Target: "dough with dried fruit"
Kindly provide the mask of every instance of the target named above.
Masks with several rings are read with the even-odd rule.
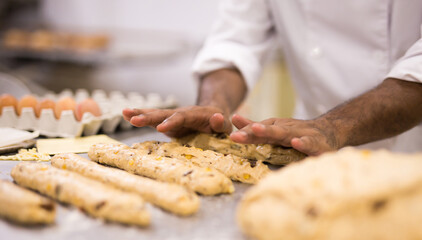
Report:
[[[192,191],[184,187],[177,184],[167,183],[157,181],[129,173],[125,171],[114,168],[103,166],[96,163],[76,154],[71,153],[55,155],[51,160],[51,164],[57,168],[64,169],[75,172],[90,178],[96,180],[123,190],[140,194],[145,200],[168,211],[184,216],[193,214],[198,210],[200,203],[199,197]]]
[[[209,150],[203,150],[199,148],[183,146],[176,142],[169,142],[148,141],[140,143],[136,143],[131,147],[143,151],[148,154],[148,152],[162,156],[166,156],[183,160],[202,167],[210,167],[216,169],[232,179],[233,180],[245,183],[255,184],[256,183],[270,172],[269,167],[261,162],[263,161],[249,160],[230,154],[226,155]]]
[[[216,170],[211,168],[203,168],[177,159],[160,156],[152,153],[148,154],[136,149],[133,149],[128,146],[120,144],[93,144],[89,150],[88,155],[92,160],[100,163],[120,168],[133,173],[166,182],[177,183],[186,187],[198,193],[205,195],[213,195],[225,193],[230,193],[234,192],[234,186],[230,179],[223,174]]]
[[[238,208],[237,219],[242,230],[248,235],[258,239],[313,240],[366,240],[381,239],[386,240],[409,239],[422,239],[422,154],[409,155],[394,153],[383,150],[371,152],[367,150],[358,150],[351,148],[347,148],[334,153],[327,153],[317,157],[308,158],[301,162],[292,164],[270,175],[248,191],[244,196]]]
[[[50,224],[54,222],[55,218],[55,203],[49,199],[6,180],[0,180],[0,216],[14,222],[27,225],[40,224]]]
[[[212,150],[224,154],[232,154],[243,158],[264,161],[276,165],[284,165],[301,160],[306,157],[306,155],[292,148],[288,148],[280,146],[276,146],[268,144],[244,144],[236,143],[229,139],[228,135],[224,134],[210,134],[200,133],[186,136],[178,139],[173,139],[183,145],[192,146],[206,150]]]
[[[73,205],[81,209],[89,215],[107,220],[127,224],[131,224],[143,226],[149,225],[150,221],[150,215],[145,206],[145,202],[139,195],[125,192],[119,190],[94,180],[85,177],[76,173],[56,168],[49,165],[38,163],[23,162],[16,165],[12,170],[11,175],[16,182],[20,185],[37,191],[59,201]]]

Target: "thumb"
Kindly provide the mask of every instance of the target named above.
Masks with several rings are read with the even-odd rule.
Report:
[[[241,129],[248,125],[253,123],[254,122],[238,114],[234,114],[232,117],[232,122],[237,129]]]
[[[293,148],[297,150],[310,156],[315,156],[319,155],[324,152],[323,148],[314,137],[304,136],[303,136],[299,138],[294,138],[291,140],[291,144]]]
[[[232,130],[232,126],[230,122],[227,118],[225,118],[223,114],[219,113],[216,113],[212,115],[209,121],[210,126],[213,131],[216,132],[220,132],[231,133]]]

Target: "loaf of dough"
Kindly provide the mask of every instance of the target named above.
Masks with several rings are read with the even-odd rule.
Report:
[[[386,240],[409,239],[422,239],[422,154],[407,155],[389,152],[385,150],[372,151],[347,148],[335,153],[327,153],[317,157],[308,158],[304,161],[290,165],[267,177],[247,192],[239,205],[237,217],[240,227],[246,234],[258,239],[313,240],[366,240],[381,239]]]
[[[69,171],[58,169],[49,165],[38,163],[23,162],[16,165],[12,170],[11,174],[14,180],[20,185],[35,190],[59,201],[73,205],[79,208],[92,216],[101,218],[106,220],[129,224],[144,226],[148,225],[150,221],[150,215],[146,209],[144,200],[139,195],[125,192],[119,190],[83,176]]]
[[[94,161],[123,169],[130,172],[165,182],[170,182],[177,183],[203,195],[212,195],[224,193],[230,193],[234,192],[234,186],[230,179],[215,169],[209,168],[203,168],[177,159],[165,157],[153,154],[145,154],[141,151],[133,149],[128,146],[120,144],[93,144],[89,150],[88,155]]]
[[[198,210],[200,203],[199,197],[192,191],[184,187],[177,184],[167,183],[157,181],[129,173],[125,171],[114,168],[103,166],[96,163],[76,154],[69,153],[55,155],[51,160],[51,164],[55,167],[76,172],[87,177],[100,181],[108,185],[111,185],[122,190],[140,194],[145,200],[170,212],[185,216],[193,214]]]
[[[263,164],[262,161],[249,160],[230,154],[226,155],[216,152],[193,147],[185,147],[176,142],[171,142],[145,141],[147,142],[137,143],[131,147],[143,151],[146,153],[151,153],[163,156],[175,158],[190,162],[201,167],[208,167],[216,169],[232,179],[238,181],[246,183],[255,184],[266,175],[270,171],[267,165]]]
[[[222,133],[220,134],[212,134],[199,133],[172,140],[186,146],[192,146],[203,149],[215,151],[224,154],[232,154],[247,159],[264,161],[276,165],[285,165],[302,159],[306,157],[306,155],[292,148],[288,148],[280,146],[276,146],[268,144],[242,144],[231,141],[227,134]]]
[[[22,188],[11,182],[4,180],[0,180],[0,216],[14,222],[27,225],[38,224],[50,224],[54,222],[55,218],[55,203],[51,200],[26,189]]]

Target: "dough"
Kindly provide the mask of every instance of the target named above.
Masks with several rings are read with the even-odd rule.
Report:
[[[258,239],[306,240],[371,240],[375,239],[390,240],[404,239],[411,240],[422,239],[422,154],[409,155],[394,153],[383,150],[371,152],[367,150],[358,150],[351,148],[345,148],[336,153],[326,153],[319,157],[308,158],[304,161],[290,165],[269,176],[248,191],[244,196],[238,208],[237,217],[240,227],[246,234]]]
[[[210,134],[201,133],[197,134],[189,135],[188,136],[174,140],[185,146],[192,146],[203,149],[215,151],[224,154],[232,154],[243,158],[262,161],[277,165],[285,165],[302,159],[306,157],[306,155],[292,148],[288,148],[280,146],[276,146],[268,144],[242,144],[231,141],[226,134]]]
[[[180,185],[156,181],[151,179],[135,175],[118,169],[102,166],[98,164],[73,153],[68,154],[59,154],[54,156],[51,160],[51,164],[55,167],[72,171],[93,179],[123,190],[140,194],[145,200],[168,211],[181,215],[190,215],[198,211],[200,203],[199,197],[193,192]]]
[[[133,149],[128,146],[119,144],[93,144],[89,150],[88,155],[94,161],[120,168],[133,173],[159,180],[165,182],[170,182],[177,183],[203,195],[212,195],[224,193],[230,193],[234,192],[234,186],[230,179],[216,170],[211,168],[202,168],[189,163],[184,162],[180,160],[161,156],[153,154],[146,154],[139,150]]]
[[[266,175],[270,171],[267,165],[263,164],[262,161],[257,161],[249,160],[232,155],[231,154],[227,155],[208,150],[204,150],[193,147],[186,147],[174,142],[166,143],[168,142],[149,141],[135,144],[132,147],[139,150],[142,150],[147,153],[150,152],[162,156],[166,156],[179,159],[190,162],[201,167],[208,167],[216,169],[232,179],[241,182],[255,184]]]
[[[55,218],[55,203],[49,199],[41,196],[29,190],[22,188],[11,182],[4,180],[0,180],[0,216],[17,223],[30,225],[35,224],[50,224],[54,222]]]
[[[150,220],[150,216],[146,209],[144,200],[138,195],[121,191],[94,180],[92,180],[81,175],[68,171],[58,169],[49,165],[38,163],[23,162],[16,165],[12,170],[11,174],[13,178],[19,185],[30,188],[57,200],[66,203],[73,205],[79,208],[92,216],[112,221],[128,224],[133,224],[143,226],[149,225]]]

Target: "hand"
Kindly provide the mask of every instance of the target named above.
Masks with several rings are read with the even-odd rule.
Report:
[[[232,122],[239,130],[231,134],[230,137],[234,142],[245,143],[263,144],[265,143],[295,148],[295,149],[308,155],[318,155],[324,152],[330,151],[338,149],[334,132],[334,130],[328,122],[324,122],[322,119],[310,120],[302,120],[278,118],[273,118],[265,120],[261,122],[254,122],[239,115],[235,114],[232,118]]]
[[[202,106],[189,106],[191,107],[186,107],[174,109],[123,109],[123,115],[125,120],[130,122],[134,126],[139,127],[150,126],[155,128],[159,131],[164,133],[170,137],[179,137],[197,131],[206,133],[221,132],[231,133],[232,129],[232,126],[227,116],[218,107]]]

